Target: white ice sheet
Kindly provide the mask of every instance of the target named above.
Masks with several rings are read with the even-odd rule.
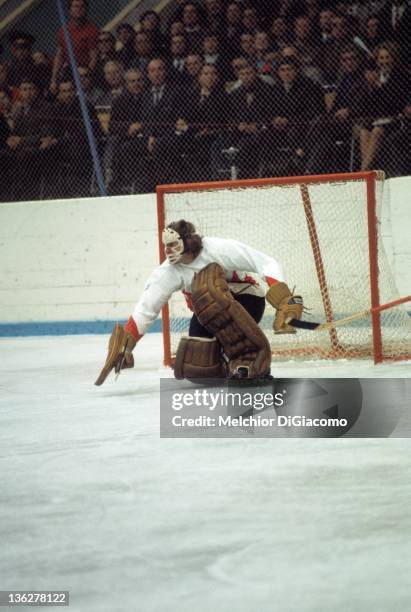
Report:
[[[161,368],[161,338],[150,333],[136,349],[136,370],[124,372],[116,384],[111,377],[101,389],[92,385],[106,354],[106,336],[1,339],[0,400],[0,589],[70,589],[72,612],[158,612],[252,612],[389,611],[410,609],[411,558],[409,540],[411,530],[410,441],[406,439],[331,440],[271,439],[172,440],[159,438],[158,377],[170,373]],[[383,365],[315,362],[274,365],[276,376],[341,377],[410,377],[410,364]]]

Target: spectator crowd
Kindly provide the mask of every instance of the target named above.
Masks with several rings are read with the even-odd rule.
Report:
[[[56,34],[57,52],[52,59],[36,47],[36,40],[29,32],[13,30],[0,43],[0,200],[5,201],[54,197],[87,196],[97,189],[91,145],[99,159],[108,193],[115,194],[153,191],[156,184],[272,176],[304,175],[381,168],[390,176],[411,174],[411,1],[258,0],[249,4],[241,0],[204,0],[177,2],[165,18],[150,10],[144,13],[137,24],[121,23],[114,32],[101,30],[89,20],[87,0],[70,0],[68,26],[77,66],[77,76],[73,73],[62,27]],[[78,84],[84,96],[85,106],[80,104]]]

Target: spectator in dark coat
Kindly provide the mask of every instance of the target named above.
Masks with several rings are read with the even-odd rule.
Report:
[[[318,34],[317,41],[320,46],[332,39],[332,20],[335,14],[330,3],[328,6],[326,5],[321,9],[318,15]]]
[[[246,64],[239,71],[241,86],[233,90],[229,97],[229,121],[232,127],[227,144],[233,145],[239,149],[238,157],[239,175],[244,178],[258,176],[260,156],[260,135],[261,131],[268,121],[270,114],[271,87],[259,78],[254,65]]]
[[[147,72],[149,85],[143,95],[143,105],[142,114],[144,133],[147,138],[147,152],[153,159],[153,171],[152,175],[153,185],[172,180],[173,174],[173,152],[170,148],[169,144],[174,135],[176,127],[176,121],[185,115],[185,107],[186,97],[178,86],[167,79],[166,65],[164,60],[160,58],[154,58],[148,63]]]
[[[239,132],[244,133],[256,133],[266,121],[270,114],[270,103],[272,92],[272,88],[258,78],[258,75],[254,67],[249,64],[240,68],[239,75],[241,86],[230,94],[230,116],[231,120]]]
[[[96,64],[93,73],[93,80],[96,87],[100,89],[105,89],[107,84],[105,80],[104,71],[105,65],[109,62],[118,60],[118,56],[115,49],[115,38],[111,32],[101,31],[99,34],[97,42],[97,55]]]
[[[383,40],[388,40],[394,42],[399,45],[400,54],[400,58],[403,64],[409,69],[411,68],[411,4],[409,0],[388,0],[377,16],[380,21]]]
[[[272,76],[275,64],[274,58],[276,54],[272,50],[268,33],[264,31],[257,31],[254,38],[255,58],[255,64],[257,71],[260,75],[265,75],[269,77],[272,84],[275,82]]]
[[[377,18],[380,20],[382,35],[385,40],[389,40],[401,44],[407,41],[409,38],[411,30],[411,4],[406,0],[388,0],[377,14]]]
[[[131,24],[126,23],[122,23],[117,27],[116,34],[117,41],[116,48],[116,59],[121,62],[125,69],[127,69],[135,58],[135,54],[134,41],[136,32]]]
[[[301,74],[313,81],[322,85],[324,84],[324,76],[317,63],[314,62],[313,59],[306,55],[302,57],[297,47],[290,45],[285,45],[280,53],[280,57],[277,62],[286,58],[293,58],[299,66]]]
[[[201,50],[203,35],[204,23],[204,19],[198,5],[192,2],[188,2],[183,6],[181,18],[184,25],[184,34],[187,50],[190,53],[199,53]]]
[[[209,32],[214,32],[220,39],[223,28],[224,20],[224,0],[203,0],[203,4],[205,9],[205,29]]]
[[[103,98],[104,93],[103,90],[95,86],[93,82],[90,70],[87,66],[78,66],[78,72],[82,88],[87,101],[92,107],[99,105]]]
[[[376,63],[376,69],[367,71],[368,86],[360,90],[356,96],[356,115],[360,118],[358,122],[360,137],[361,159],[361,170],[369,170],[373,165],[382,140],[393,121],[403,109],[406,106],[410,83],[410,75],[403,70],[397,58],[395,45],[387,43],[377,48],[375,53]]]
[[[240,54],[240,37],[242,30],[242,6],[237,2],[231,2],[226,6],[225,16],[225,20],[222,33],[222,40],[224,44],[225,52],[229,61]]]
[[[144,72],[146,71],[148,64],[153,57],[155,57],[153,43],[149,34],[146,32],[141,31],[136,33],[134,41],[135,57],[129,66],[131,68],[135,68]]]
[[[135,160],[141,158],[146,152],[147,141],[143,134],[142,108],[144,85],[144,75],[137,69],[129,69],[125,75],[126,88],[123,94],[113,102],[110,123],[110,136],[113,140],[112,182],[110,184],[111,193],[121,193],[127,190],[135,179]]]
[[[134,137],[142,132],[142,102],[144,87],[144,77],[141,71],[134,69],[129,69],[125,75],[125,91],[113,103],[110,122],[110,133],[114,135],[119,141],[123,142],[130,138]]]
[[[318,52],[318,47],[317,47],[314,35],[312,22],[308,15],[301,15],[295,18],[293,26],[293,36],[292,45],[297,48],[302,58],[307,58],[306,62],[316,63]]]
[[[179,115],[183,106],[182,102],[184,99],[179,88],[167,78],[166,65],[164,60],[160,58],[154,58],[149,63],[147,70],[149,85],[143,95],[143,123],[145,123],[145,130],[148,136],[154,138],[159,138],[166,134],[174,131],[175,122]]]
[[[99,105],[108,107],[112,106],[114,100],[122,94],[124,90],[124,70],[122,65],[117,61],[108,61],[104,66],[104,91],[103,95],[99,101]]]
[[[172,81],[177,82],[182,85],[186,79],[185,68],[186,58],[188,53],[186,40],[184,35],[175,35],[171,37],[170,46],[170,54],[167,69],[169,77]]]
[[[362,77],[361,64],[361,57],[356,47],[348,46],[342,52],[340,62],[340,75],[336,90],[332,95],[331,102],[327,109],[327,113],[323,114],[314,121],[311,128],[309,138],[309,153],[306,165],[306,174],[317,174],[327,171],[348,171],[349,167],[341,167],[335,168],[331,166],[335,151],[337,146],[341,147],[352,138],[354,111],[359,82]]]
[[[228,76],[228,72],[229,68],[227,60],[227,56],[223,53],[224,46],[220,45],[218,37],[212,33],[205,33],[202,44],[202,55],[204,64],[209,64],[216,67],[217,72],[224,81]]]
[[[179,172],[176,172],[177,178],[182,181],[211,180],[211,148],[217,137],[225,127],[227,115],[227,95],[222,87],[216,67],[210,64],[204,64],[198,77],[198,86],[192,90],[189,103],[186,108],[185,114],[177,121],[175,135],[171,145],[176,155],[176,164],[179,168]]]
[[[203,62],[203,58],[198,54],[189,54],[186,59],[185,66],[185,81],[187,84],[187,88],[193,91],[198,90],[199,86],[198,78],[204,63]]]
[[[50,106],[40,96],[37,84],[33,80],[26,79],[20,84],[19,91],[20,102],[14,116],[14,128],[6,143],[6,148],[2,153],[3,180],[10,185],[14,184],[14,194],[20,199],[30,199],[37,196],[42,175],[46,167],[50,165],[52,157],[51,152],[56,143],[53,135]]]
[[[248,5],[243,8],[242,19],[242,28],[243,32],[251,33],[254,37],[259,28],[259,22],[257,12],[253,6]]]
[[[254,64],[256,59],[255,50],[255,35],[249,32],[243,32],[240,37],[240,55],[246,58],[250,63]]]
[[[41,66],[37,65],[32,56],[32,50],[35,40],[32,35],[21,31],[12,31],[9,35],[9,41],[11,45],[11,50],[12,58],[9,64],[8,73],[8,84],[14,88],[18,88],[23,80],[26,79],[34,80],[42,94],[47,87],[50,76],[50,71],[48,66]]]
[[[312,121],[325,111],[324,95],[321,87],[309,79],[301,75],[298,64],[292,59],[282,59],[278,66],[278,82],[273,86],[269,109],[270,113],[269,129],[265,133],[264,139],[267,156],[272,158],[273,162],[284,162],[284,172],[292,169],[287,167],[287,163],[295,165],[295,170],[301,170],[302,160],[306,153],[307,137]]]
[[[53,110],[53,138],[54,142],[53,157],[53,167],[58,165],[61,174],[60,182],[56,184],[57,195],[67,197],[84,196],[90,194],[91,175],[93,166],[91,153],[82,111],[74,83],[71,79],[60,81],[58,94]],[[101,138],[101,129],[93,107],[88,106],[88,115],[94,136],[94,143],[98,152]],[[55,175],[55,170],[50,168],[47,188],[53,194],[52,182]]]
[[[383,36],[383,29],[379,18],[375,16],[370,16],[367,20],[363,31],[360,37],[362,41],[370,53],[374,53],[375,49],[384,41]]]
[[[19,90],[20,101],[15,114],[15,126],[12,137],[12,143],[9,143],[10,148],[14,150],[27,150],[40,149],[44,150],[48,148],[43,141],[51,138],[52,131],[50,129],[50,107],[46,102],[39,94],[39,90],[37,84],[33,80],[25,79],[21,82]]]
[[[11,199],[10,186],[9,182],[10,178],[9,173],[9,167],[7,151],[7,142],[12,133],[13,123],[11,115],[11,97],[8,89],[0,88],[0,201],[7,201]]]
[[[381,28],[383,36],[383,40],[388,40],[396,43],[399,47],[399,58],[409,71],[411,67],[411,4],[409,0],[389,0],[377,15],[381,23]]]
[[[272,47],[274,51],[280,52],[283,47],[289,42],[290,38],[288,34],[288,26],[286,20],[282,16],[278,16],[273,19],[270,31],[270,33],[272,40]]]
[[[145,33],[149,36],[153,52],[153,56],[162,56],[166,51],[166,39],[161,30],[161,23],[160,16],[153,10],[146,10],[140,18],[140,31]]]
[[[352,43],[353,37],[351,23],[347,15],[339,14],[335,14],[331,22],[331,38],[324,43],[321,48],[320,66],[325,76],[326,83],[331,84],[335,84],[337,79],[337,72],[339,65],[339,59],[343,48]]]
[[[8,90],[0,87],[0,150],[6,148],[8,139],[11,134],[13,123],[11,115],[11,100],[10,95]]]

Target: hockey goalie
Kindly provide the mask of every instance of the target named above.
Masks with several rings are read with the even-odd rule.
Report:
[[[134,367],[133,350],[175,291],[182,291],[192,315],[190,322],[188,337],[182,338],[178,347],[174,367],[175,377],[179,379],[220,378],[263,380],[270,377],[271,350],[267,338],[258,325],[264,314],[266,300],[276,309],[273,325],[274,333],[295,333],[295,329],[287,324],[292,319],[301,319],[303,307],[302,298],[292,294],[284,279],[280,264],[273,258],[243,243],[234,240],[200,236],[192,223],[182,219],[170,224],[163,230],[162,237],[166,259],[150,276],[142,294],[125,326],[116,324],[110,338],[107,358],[104,367],[94,384],[101,385],[113,369],[118,373],[121,369]],[[264,278],[269,288],[266,294],[259,277]]]

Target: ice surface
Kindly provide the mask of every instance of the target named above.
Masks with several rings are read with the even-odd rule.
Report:
[[[136,369],[122,373],[116,384],[111,376],[100,389],[93,385],[105,355],[107,336],[90,336],[1,339],[0,456],[1,473],[0,510],[0,589],[24,589],[71,590],[70,611],[243,612],[402,611],[410,609],[411,457],[409,439],[217,439],[159,439],[159,376],[172,374],[161,366],[161,337],[149,333],[136,348]],[[274,365],[276,376],[321,377],[410,377],[410,363],[376,366],[369,363],[287,363]]]

